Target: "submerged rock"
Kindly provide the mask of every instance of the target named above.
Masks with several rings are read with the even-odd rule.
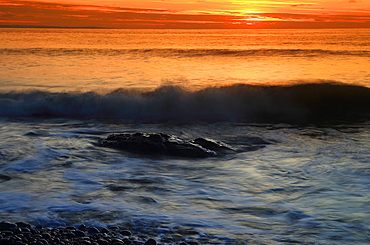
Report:
[[[136,153],[145,154],[175,156],[193,158],[202,158],[219,156],[228,152],[233,152],[234,150],[226,144],[208,139],[201,138],[191,141],[186,141],[175,136],[162,133],[123,133],[119,134],[114,134],[110,135],[105,139],[101,140],[97,145],[104,147],[109,147]]]

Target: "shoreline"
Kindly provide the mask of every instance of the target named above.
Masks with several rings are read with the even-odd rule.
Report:
[[[70,226],[50,228],[39,225],[35,226],[24,222],[11,223],[6,221],[0,221],[0,244],[5,245],[91,245],[162,245],[167,244],[190,245],[196,245],[201,244],[195,241],[186,241],[187,237],[182,234],[173,234],[168,236],[164,236],[160,238],[154,237],[149,234],[144,234],[140,232],[135,233],[124,227],[113,225],[101,228],[95,227],[90,227],[82,224],[77,227]]]

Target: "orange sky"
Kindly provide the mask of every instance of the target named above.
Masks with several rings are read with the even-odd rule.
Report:
[[[266,0],[142,0],[46,0],[34,1],[0,0],[0,27],[79,27],[102,28],[345,28],[370,28],[370,0],[278,0],[274,1]]]

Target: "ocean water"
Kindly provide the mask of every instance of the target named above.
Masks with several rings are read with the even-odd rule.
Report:
[[[115,224],[127,226],[133,231],[146,233],[165,244],[165,237],[188,241],[195,240],[202,244],[370,244],[370,232],[370,29],[313,30],[101,30],[57,29],[0,29],[0,220],[27,222],[51,227],[82,224],[100,226]],[[125,132],[167,133],[189,141],[201,137],[223,142],[240,151],[222,156],[198,159],[163,156],[152,156],[100,147],[96,143],[111,134]]]

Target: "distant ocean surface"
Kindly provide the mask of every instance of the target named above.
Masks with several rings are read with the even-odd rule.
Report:
[[[179,233],[189,240],[195,240],[203,244],[370,244],[370,29],[294,30],[100,30],[78,29],[0,29],[0,220],[21,221],[53,227],[84,224],[98,226],[123,224],[137,231],[154,231],[159,242]],[[132,133],[136,132],[155,133],[163,132],[189,141],[200,137],[223,142],[235,148],[244,150],[217,157],[197,159],[131,153],[97,146],[98,142],[113,133]]]

